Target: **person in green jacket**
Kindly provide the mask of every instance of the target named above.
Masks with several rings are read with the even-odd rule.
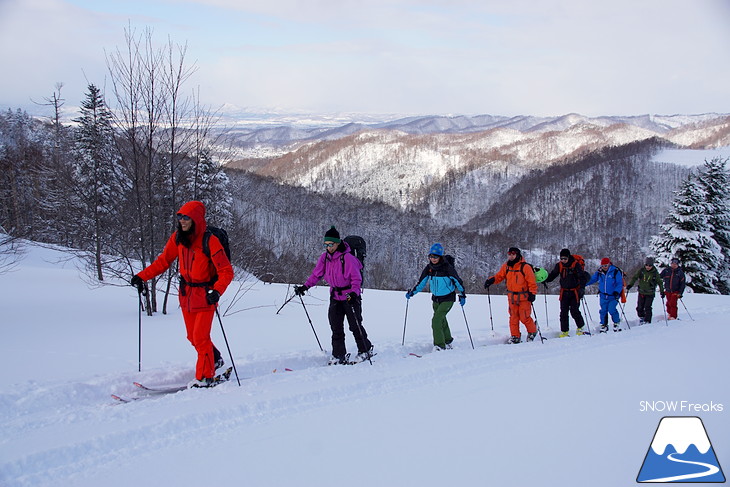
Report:
[[[628,292],[638,280],[638,288],[637,313],[640,320],[640,324],[651,323],[652,319],[652,306],[656,291],[658,285],[662,299],[665,295],[663,281],[660,276],[658,271],[654,265],[654,257],[646,257],[644,266],[638,270],[629,282],[626,288]]]

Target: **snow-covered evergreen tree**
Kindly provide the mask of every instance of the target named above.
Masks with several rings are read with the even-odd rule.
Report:
[[[90,84],[86,96],[81,105],[81,116],[75,120],[79,125],[76,132],[75,151],[76,156],[75,175],[78,191],[78,202],[82,210],[82,219],[78,226],[85,238],[85,244],[92,248],[95,256],[95,267],[98,280],[103,280],[102,263],[102,254],[108,242],[108,237],[114,233],[112,229],[117,223],[118,200],[126,185],[119,166],[120,157],[115,145],[112,115],[105,102],[101,91],[94,84]]]
[[[233,198],[228,187],[230,180],[219,164],[214,160],[209,149],[202,149],[198,155],[197,159],[193,164],[188,189],[193,199],[201,201],[206,205],[206,220],[216,225],[223,226],[229,226],[233,219]]]
[[[681,185],[672,204],[672,209],[666,223],[662,225],[660,234],[652,239],[651,248],[659,265],[667,267],[674,256],[679,259],[687,277],[688,286],[696,292],[718,294],[718,271],[722,257],[721,248],[713,237],[710,227],[705,190],[694,174],[690,174]]]
[[[723,294],[730,294],[730,176],[727,169],[727,160],[717,157],[705,162],[703,170],[699,177],[699,181],[704,190],[708,212],[708,222],[714,239],[720,246],[722,254],[718,271],[718,289]]]

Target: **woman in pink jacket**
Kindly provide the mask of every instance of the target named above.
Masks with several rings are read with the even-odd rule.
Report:
[[[349,363],[349,355],[346,350],[344,327],[344,318],[347,317],[349,328],[355,339],[358,349],[357,362],[370,359],[373,355],[373,347],[362,324],[361,284],[362,284],[361,263],[350,251],[348,244],[340,239],[339,233],[333,225],[325,234],[324,239],[325,251],[320,257],[310,276],[303,285],[295,287],[295,293],[301,297],[310,288],[315,285],[323,278],[330,285],[330,302],[328,314],[329,321],[332,332],[332,356],[329,365]]]

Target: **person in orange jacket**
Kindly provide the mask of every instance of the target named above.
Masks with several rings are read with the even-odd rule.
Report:
[[[221,243],[216,236],[208,232],[209,238],[208,242],[209,256],[204,251],[203,242],[207,227],[205,216],[205,205],[199,201],[190,201],[182,206],[177,214],[177,229],[168,240],[161,254],[146,268],[134,276],[130,282],[141,291],[145,282],[165,272],[176,259],[178,259],[180,279],[179,299],[187,333],[187,338],[197,351],[197,361],[194,381],[191,387],[206,387],[211,385],[215,376],[215,368],[223,366],[223,361],[210,336],[214,315],[218,301],[234,277],[233,269]]]
[[[486,280],[484,286],[486,290],[493,284],[498,283],[506,279],[506,284],[508,293],[509,311],[510,317],[509,321],[511,337],[507,343],[521,343],[521,335],[519,325],[522,321],[528,332],[527,341],[533,341],[537,333],[537,326],[531,315],[533,303],[537,293],[537,283],[532,266],[526,263],[519,248],[511,247],[508,251],[508,260],[495,275]]]

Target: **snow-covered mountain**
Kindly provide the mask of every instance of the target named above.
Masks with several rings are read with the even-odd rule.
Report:
[[[252,158],[235,161],[231,167],[247,170],[322,194],[341,194],[381,202],[402,210],[409,210],[425,203],[430,204],[432,217],[451,207],[426,201],[436,187],[465,179],[472,182],[483,203],[472,212],[460,212],[457,224],[465,222],[490,205],[522,177],[531,171],[562,163],[577,155],[655,138],[683,147],[702,148],[730,145],[730,117],[714,115],[682,116],[607,117],[590,118],[573,114],[554,118],[518,117],[423,117],[380,124],[378,129],[363,129],[363,125],[349,125],[308,134],[315,140],[300,144],[286,153],[264,160]],[[276,130],[267,129],[250,135],[257,136]],[[278,132],[276,140],[283,141],[287,138]],[[292,135],[295,131],[289,128],[285,134]]]

